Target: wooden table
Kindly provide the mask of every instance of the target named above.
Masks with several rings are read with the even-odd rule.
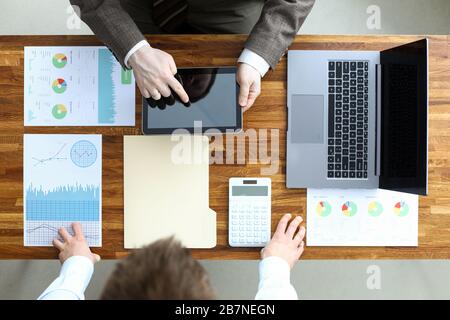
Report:
[[[1,36],[0,41],[0,259],[36,259],[57,257],[55,249],[23,247],[23,133],[97,133],[103,135],[103,247],[93,250],[105,258],[118,258],[126,255],[123,245],[123,135],[140,134],[141,117],[139,93],[136,97],[136,127],[57,127],[23,128],[23,46],[64,46],[99,45],[98,39],[90,36]],[[430,41],[430,87],[429,196],[420,198],[419,230],[419,248],[380,247],[376,248],[306,248],[304,259],[438,259],[450,257],[450,36],[431,36]],[[285,188],[286,59],[283,59],[274,72],[269,72],[263,82],[261,95],[254,106],[244,115],[244,128],[267,129],[279,129],[280,163],[278,173],[272,176],[272,195],[273,229],[283,213],[290,212],[305,217],[306,203],[306,189],[291,190]],[[246,36],[226,36],[201,35],[197,36],[149,36],[152,45],[173,54],[178,66],[187,66],[233,65],[243,46]],[[194,257],[201,259],[257,259],[259,255],[258,249],[231,249],[227,244],[228,179],[233,176],[260,176],[260,165],[256,164],[236,165],[210,165],[210,205],[217,213],[217,248],[210,250],[193,250]],[[291,48],[296,49],[381,50],[421,38],[414,36],[298,36]]]

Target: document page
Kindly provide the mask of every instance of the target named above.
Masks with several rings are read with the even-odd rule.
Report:
[[[80,222],[89,246],[101,246],[102,178],[102,140],[101,135],[54,135],[26,134],[24,138],[24,246],[51,246],[54,238],[58,236],[58,228],[65,227],[72,234],[71,222]]]
[[[24,126],[135,126],[135,81],[131,70],[124,70],[111,53],[106,47],[25,47],[24,62]]]

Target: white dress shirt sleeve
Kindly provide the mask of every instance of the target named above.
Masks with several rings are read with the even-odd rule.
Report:
[[[59,277],[53,281],[49,287],[38,297],[38,300],[84,300],[84,293],[91,279],[94,269],[92,261],[86,257],[82,256],[72,256],[65,261],[61,268]]]
[[[259,267],[259,276],[260,278],[258,291],[255,298],[257,300],[297,300],[298,298],[296,291],[290,282],[290,268],[287,262],[281,258],[273,256],[261,260]]]
[[[251,66],[257,70],[260,74],[262,78],[266,74],[270,67],[266,60],[259,55],[250,50],[245,48],[238,59],[238,63],[245,63]]]
[[[130,67],[128,64],[129,59],[136,51],[145,46],[150,46],[150,45],[147,40],[143,40],[139,42],[126,54],[124,61],[125,66],[130,69]]]

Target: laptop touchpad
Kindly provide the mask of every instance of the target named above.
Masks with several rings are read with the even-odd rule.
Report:
[[[322,144],[324,137],[323,126],[324,128],[324,97],[321,95],[292,95],[292,106],[290,123],[291,141],[294,143],[301,143]]]

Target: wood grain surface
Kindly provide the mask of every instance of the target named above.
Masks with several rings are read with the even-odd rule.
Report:
[[[45,259],[58,257],[54,248],[23,247],[23,133],[94,133],[103,134],[103,247],[93,250],[106,259],[122,257],[128,254],[123,247],[123,135],[140,134],[141,105],[138,90],[136,96],[136,127],[23,127],[23,46],[68,46],[101,45],[94,36],[0,36],[0,259]],[[303,259],[437,259],[450,258],[450,36],[430,36],[430,74],[429,197],[420,197],[419,230],[419,248],[378,247],[374,248],[348,248],[307,247]],[[306,215],[306,189],[285,189],[286,103],[286,59],[283,58],[276,70],[268,73],[263,82],[261,95],[255,104],[244,116],[244,128],[265,129],[277,129],[279,133],[280,161],[277,173],[272,176],[272,230],[283,213]],[[153,46],[173,54],[178,67],[234,65],[242,49],[246,36],[212,35],[178,36],[147,36]],[[201,259],[258,259],[259,249],[232,249],[227,244],[228,212],[228,178],[236,176],[261,176],[261,169],[268,165],[248,163],[249,151],[246,147],[247,162],[243,164],[214,164],[210,166],[210,205],[217,213],[217,247],[210,250],[193,250],[194,257]],[[418,36],[298,36],[290,49],[347,50],[381,50],[422,38]],[[225,155],[230,156],[230,152],[237,149],[224,147]],[[265,139],[260,133],[259,137],[264,143]]]

